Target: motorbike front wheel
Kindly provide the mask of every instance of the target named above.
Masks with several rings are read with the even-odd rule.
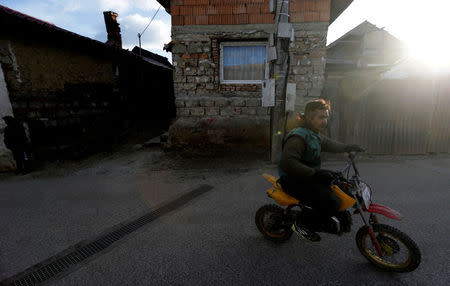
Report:
[[[404,233],[391,226],[380,224],[373,224],[373,230],[374,234],[383,252],[382,256],[379,255],[372,242],[368,231],[368,227],[364,226],[359,229],[356,236],[356,241],[358,248],[362,255],[368,259],[371,263],[380,268],[391,271],[398,272],[410,272],[414,270],[419,266],[421,259],[421,254],[419,249],[415,242]]]
[[[291,228],[284,222],[284,212],[283,208],[273,204],[269,205],[265,205],[258,209],[255,216],[255,223],[260,232],[263,234],[266,239],[276,242],[283,242],[289,239],[293,232]]]

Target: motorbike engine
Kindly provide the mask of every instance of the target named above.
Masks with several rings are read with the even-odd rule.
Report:
[[[342,211],[344,212],[340,212],[336,215],[339,220],[340,220],[341,232],[349,232],[351,231],[352,219],[351,213],[348,211]]]
[[[351,228],[352,220],[350,212],[346,211],[343,211],[328,219],[328,220],[323,226],[326,232],[340,235],[345,232],[350,232]]]

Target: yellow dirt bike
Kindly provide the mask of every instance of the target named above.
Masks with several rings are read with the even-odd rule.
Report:
[[[388,207],[372,202],[372,191],[369,185],[362,181],[354,160],[356,153],[352,152],[349,155],[349,161],[343,169],[335,173],[336,177],[331,186],[330,191],[334,192],[341,200],[341,215],[329,226],[325,225],[318,231],[340,235],[345,232],[350,232],[352,222],[350,209],[353,208],[353,214],[359,214],[364,224],[358,231],[356,235],[356,243],[361,254],[377,267],[394,272],[409,272],[414,270],[420,265],[421,255],[419,248],[413,240],[401,231],[391,226],[379,223],[375,213],[381,214],[392,219],[400,220],[404,217],[398,212]],[[278,183],[276,177],[263,173],[263,177],[273,185],[267,192],[268,196],[275,200],[277,204],[264,205],[256,211],[255,222],[257,227],[266,239],[276,242],[283,242],[289,239],[293,233],[291,226],[305,209],[312,208],[284,192],[282,188]],[[353,177],[349,178],[351,166],[354,171]],[[368,219],[364,213],[369,213]]]

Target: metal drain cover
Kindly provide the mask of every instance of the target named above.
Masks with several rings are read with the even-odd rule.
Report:
[[[159,217],[164,215],[181,207],[190,201],[203,194],[213,189],[213,187],[208,185],[203,185],[162,206],[154,211],[148,213],[132,221],[125,224],[119,224],[119,227],[112,227],[113,230],[101,236],[88,241],[83,241],[17,274],[0,282],[0,285],[37,285],[56,277],[60,277],[68,273],[68,270],[75,268],[76,265],[91,258],[96,254],[104,250],[125,236],[133,232],[151,222]]]

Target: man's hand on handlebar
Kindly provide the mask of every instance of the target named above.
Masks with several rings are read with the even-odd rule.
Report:
[[[345,152],[349,152],[347,153],[354,152],[365,152],[365,149],[364,149],[358,145],[354,144],[352,145],[347,145],[345,148]]]

